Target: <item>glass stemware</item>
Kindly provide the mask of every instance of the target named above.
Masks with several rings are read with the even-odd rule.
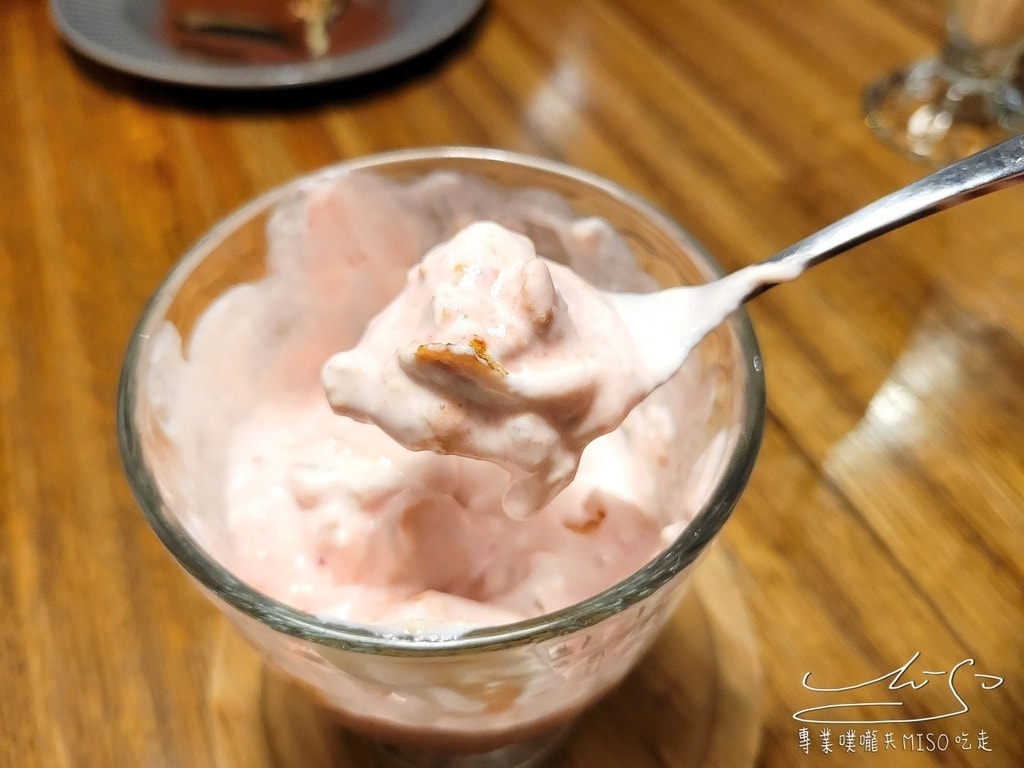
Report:
[[[637,197],[577,169],[497,150],[451,147],[403,151],[350,160],[265,194],[222,221],[181,260],[150,301],[126,352],[119,396],[119,438],[128,479],[157,536],[268,665],[306,693],[340,723],[376,742],[382,764],[396,768],[524,768],[536,766],[557,750],[575,718],[625,676],[646,651],[688,587],[692,571],[727,520],[754,465],[764,421],[764,380],[754,334],[742,311],[718,328],[695,350],[686,368],[654,395],[676,439],[649,471],[658,503],[648,513],[679,521],[694,518],[660,554],[622,581],[581,602],[538,617],[446,637],[406,635],[389,626],[354,623],[296,609],[251,586],[232,570],[230,557],[217,558],[230,534],[220,501],[224,440],[251,408],[262,386],[205,386],[187,374],[180,340],[195,341],[193,332],[215,300],[247,290],[287,262],[293,272],[308,250],[298,248],[270,255],[276,212],[326,183],[357,174],[369,174],[404,188],[431,178],[445,194],[402,197],[405,214],[430,223],[418,254],[455,232],[465,212],[450,204],[453,185],[462,179],[476,206],[494,205],[509,225],[549,243],[556,258],[562,251],[551,218],[561,209],[574,219],[604,218],[620,234],[628,256],[659,285],[704,283],[721,273],[713,261],[680,227]],[[384,263],[366,259],[340,272],[329,303],[321,303],[305,282],[306,296],[290,325],[297,333],[321,336],[360,304],[343,298],[378,289]],[[319,389],[320,354],[299,366],[283,340],[299,338],[277,330],[257,339],[258,359],[286,360],[290,379]],[[201,392],[201,429],[190,438],[172,418],[179,392]],[[603,287],[623,287],[594,263],[591,279]],[[218,349],[249,350],[229,335]],[[272,305],[257,301],[256,328]],[[201,376],[223,371],[219,354]],[[395,261],[399,283],[408,268]],[[337,319],[317,310],[335,306]]]
[[[1015,76],[1024,48],[1024,0],[950,0],[947,11],[945,42],[937,54],[880,78],[869,85],[864,94],[864,111],[867,125],[887,144],[913,157],[939,165],[946,164],[1024,131],[1024,94]]]

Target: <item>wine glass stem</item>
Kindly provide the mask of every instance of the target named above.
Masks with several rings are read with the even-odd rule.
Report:
[[[1024,50],[1024,0],[954,0],[950,4],[946,20],[947,31],[946,42],[940,55],[943,64],[964,77],[979,81],[1005,81],[1011,77]]]

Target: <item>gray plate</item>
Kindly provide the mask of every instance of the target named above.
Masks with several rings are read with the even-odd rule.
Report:
[[[68,44],[87,57],[119,70],[151,79],[180,84],[217,88],[257,89],[290,87],[347,78],[377,70],[409,58],[432,47],[455,33],[470,21],[482,5],[484,0],[391,0],[394,27],[389,35],[377,43],[350,53],[316,60],[274,65],[222,63],[179,50],[163,40],[157,31],[162,0],[49,0],[54,23]]]

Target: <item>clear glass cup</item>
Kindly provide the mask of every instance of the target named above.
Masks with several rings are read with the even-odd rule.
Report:
[[[186,341],[199,317],[220,294],[264,274],[268,218],[277,206],[326,179],[353,173],[371,173],[406,182],[440,170],[482,178],[510,195],[533,189],[557,194],[580,216],[604,216],[624,239],[640,267],[662,285],[705,282],[720,273],[714,261],[677,224],[639,198],[602,179],[565,165],[496,150],[444,148],[394,152],[350,161],[303,178],[264,195],[222,221],[178,263],[150,300],[130,341],[123,366],[118,403],[119,438],[126,473],[143,512],[165,546],[271,668],[297,684],[336,716],[341,724],[378,742],[381,763],[394,766],[536,766],[556,750],[576,716],[626,676],[647,648],[685,590],[690,572],[730,515],[754,465],[764,422],[764,383],[755,336],[742,310],[704,339],[679,375],[657,393],[683,428],[670,461],[651,469],[661,502],[668,512],[685,506],[694,512],[693,520],[661,553],[622,582],[576,605],[526,621],[476,630],[443,641],[394,636],[391,632],[329,620],[294,609],[250,587],[214,557],[197,531],[196,516],[208,530],[218,510],[189,509],[190,456],[165,433],[149,392],[152,382],[174,375],[152,340],[166,323],[172,323]],[[696,386],[703,395],[697,408],[684,402],[681,391]],[[696,495],[689,480],[703,477]]]
[[[938,54],[876,80],[865,89],[863,104],[866,122],[879,138],[905,154],[938,165],[945,165],[1024,131],[1024,94],[1015,78],[1024,48],[1024,0],[953,0],[948,4],[945,41]]]

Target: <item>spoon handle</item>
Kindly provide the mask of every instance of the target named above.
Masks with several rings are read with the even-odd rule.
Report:
[[[1024,181],[1024,133],[945,167],[905,187],[875,201],[770,257],[769,262],[798,265],[806,269],[886,232],[960,203]],[[752,298],[772,286],[768,283],[752,291],[745,299]]]

